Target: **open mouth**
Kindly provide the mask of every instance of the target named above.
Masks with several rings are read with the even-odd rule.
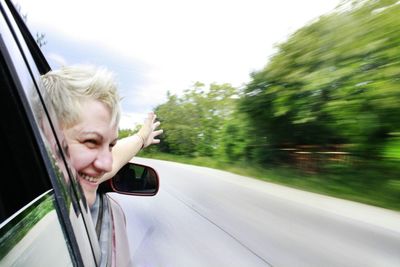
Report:
[[[80,178],[81,178],[86,181],[92,183],[97,183],[99,181],[100,177],[94,177],[86,175],[82,173],[79,173]]]

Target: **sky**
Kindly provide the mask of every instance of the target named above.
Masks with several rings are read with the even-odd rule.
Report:
[[[12,0],[21,7],[21,13],[27,15],[27,24],[33,34],[44,33],[46,44],[41,48],[53,69],[65,64],[78,64],[87,63],[105,66],[116,74],[120,87],[122,114],[120,128],[126,129],[142,123],[147,113],[166,101],[167,91],[178,95],[198,81],[208,85],[212,83],[228,83],[238,87],[245,85],[250,79],[250,73],[262,69],[276,51],[275,46],[283,42],[298,29],[315,20],[320,16],[333,10],[342,0],[196,0],[147,0],[143,1],[133,0],[126,1],[80,0],[57,1],[53,0]]]

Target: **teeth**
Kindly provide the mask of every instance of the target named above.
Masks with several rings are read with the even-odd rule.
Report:
[[[94,182],[95,182],[100,178],[96,177],[92,177],[81,173],[80,175],[83,179],[93,183]]]

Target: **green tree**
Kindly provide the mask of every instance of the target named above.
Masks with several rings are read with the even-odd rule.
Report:
[[[118,139],[121,139],[132,135],[139,131],[140,127],[140,125],[137,126],[133,129],[119,129]]]
[[[340,7],[333,13],[323,16],[317,21],[300,29],[285,42],[280,45],[277,53],[263,70],[252,74],[252,79],[245,90],[245,95],[241,102],[240,109],[248,115],[255,129],[255,133],[259,141],[264,141],[264,148],[270,151],[276,148],[301,144],[328,145],[326,144],[348,143],[355,144],[359,153],[366,157],[372,154],[377,154],[391,132],[398,131],[400,111],[400,93],[398,89],[400,69],[400,19],[400,6],[394,1],[352,1],[352,9]]]
[[[190,88],[184,91],[182,96],[167,94],[167,102],[157,107],[156,112],[163,126],[164,132],[164,138],[165,146],[162,148],[171,153],[195,156],[213,156],[219,145],[219,137],[225,121],[232,113],[234,109],[237,97],[237,89],[228,84],[211,84],[207,89],[204,84],[197,82]]]

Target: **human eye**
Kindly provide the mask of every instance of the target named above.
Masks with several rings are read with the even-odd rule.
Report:
[[[109,144],[109,149],[111,152],[113,148],[116,144],[116,142],[113,142]]]
[[[85,134],[81,136],[80,142],[87,147],[92,149],[97,148],[97,147],[102,145],[102,139],[101,135],[96,134],[91,132],[92,133]]]
[[[86,146],[90,148],[94,148],[98,146],[99,145],[99,141],[97,139],[91,138],[87,138],[89,139],[84,139],[83,142]]]

